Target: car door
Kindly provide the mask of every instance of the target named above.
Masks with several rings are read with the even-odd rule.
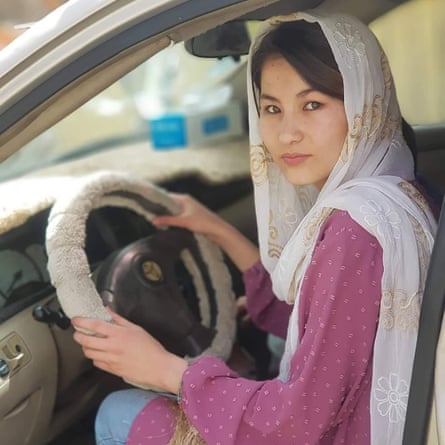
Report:
[[[0,328],[0,436],[5,443],[16,444],[41,443],[50,423],[56,395],[57,383],[57,354],[56,343],[49,327],[45,324],[38,323],[32,318],[32,306],[26,308],[1,323]],[[0,312],[5,312],[3,307]]]

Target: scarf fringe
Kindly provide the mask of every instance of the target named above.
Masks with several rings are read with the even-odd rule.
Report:
[[[196,429],[189,421],[182,410],[175,404],[173,410],[177,413],[176,427],[174,433],[172,437],[168,443],[168,445],[206,445],[206,443],[201,437]]]

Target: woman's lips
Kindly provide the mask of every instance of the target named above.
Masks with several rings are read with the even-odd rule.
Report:
[[[281,156],[281,157],[284,163],[288,164],[289,165],[297,165],[303,162],[308,159],[310,155],[298,153],[287,153]]]

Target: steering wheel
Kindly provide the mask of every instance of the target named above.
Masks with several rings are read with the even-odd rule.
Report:
[[[107,258],[94,275],[90,269],[85,251],[86,221],[91,211],[106,206],[125,207],[143,216],[149,223],[154,215],[176,214],[179,210],[175,201],[164,191],[151,183],[116,172],[99,172],[75,180],[69,190],[56,200],[49,214],[46,236],[46,246],[48,257],[48,270],[62,308],[68,317],[81,316],[110,321],[111,317],[104,306],[109,305],[119,314],[144,328],[162,343],[170,351],[186,357],[194,357],[201,354],[212,354],[227,361],[231,352],[236,332],[235,304],[230,273],[225,264],[221,251],[205,237],[180,228],[156,229],[152,235],[134,242]]]

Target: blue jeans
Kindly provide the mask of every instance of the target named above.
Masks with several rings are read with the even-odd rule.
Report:
[[[96,445],[125,445],[132,424],[136,417],[139,413],[149,401],[157,397],[156,393],[149,391],[135,388],[133,389],[123,390],[112,393],[106,397],[100,406],[97,414],[95,423]]]

